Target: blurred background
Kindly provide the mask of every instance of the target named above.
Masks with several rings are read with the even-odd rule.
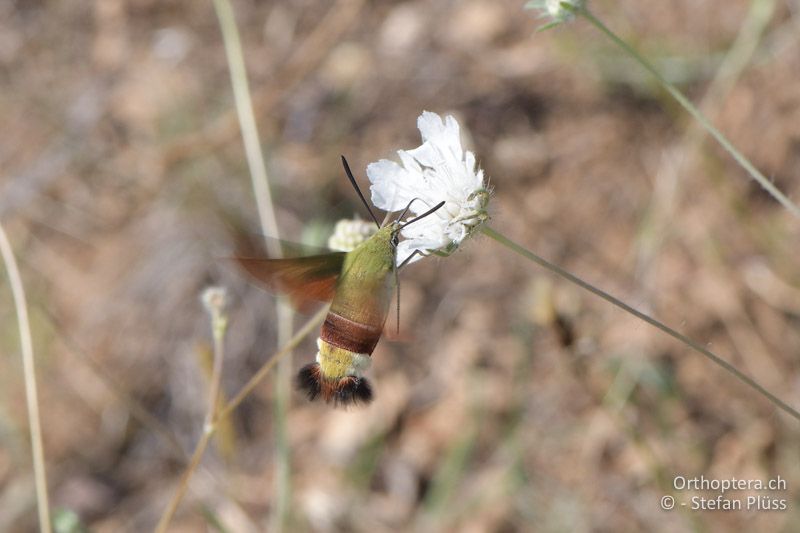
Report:
[[[286,420],[290,480],[277,481],[275,381],[269,377],[221,428],[172,524],[172,531],[301,531],[795,531],[800,517],[799,424],[707,360],[634,318],[519,258],[487,238],[477,237],[448,259],[427,258],[402,272],[401,341],[381,340],[369,374],[377,396],[370,407],[335,410],[292,393]],[[365,165],[420,143],[415,120],[422,110],[455,115],[496,192],[490,207],[495,229],[710,347],[795,407],[800,406],[800,224],[703,136],[653,81],[584,20],[538,34],[539,19],[518,0],[406,1],[233,0],[283,239],[322,245],[338,218],[367,215],[341,172],[338,154],[345,154],[366,189]],[[198,295],[210,284],[224,285],[230,296],[223,392],[230,398],[276,350],[275,296],[252,285],[227,260],[234,249],[230,227],[260,233],[219,27],[211,2],[183,0],[7,0],[0,3],[0,217],[16,248],[31,307],[51,503],[95,532],[146,531],[156,524],[201,433],[207,398],[211,331]],[[597,15],[656,62],[789,197],[800,200],[800,4],[795,0],[671,0],[662,2],[598,1],[589,4]],[[0,292],[0,531],[34,531],[36,515],[16,318],[5,274]],[[663,494],[717,496],[671,489],[676,476],[787,480],[785,512],[660,510]],[[294,369],[314,359],[315,333],[292,355]],[[289,503],[284,520],[275,519],[279,494]]]

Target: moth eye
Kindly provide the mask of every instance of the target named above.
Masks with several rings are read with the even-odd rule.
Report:
[[[397,246],[399,242],[399,238],[397,234],[393,234],[395,235],[392,235],[391,240],[392,245],[396,247]]]

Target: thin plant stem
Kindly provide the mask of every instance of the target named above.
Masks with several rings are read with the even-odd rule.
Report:
[[[702,355],[731,374],[739,380],[765,397],[773,404],[800,422],[800,413],[773,394],[764,387],[731,364],[693,340],[649,316],[637,310],[613,296],[597,288],[558,266],[551,263],[499,233],[487,225],[481,227],[484,234],[511,250],[572,283],[590,292],[674,338]]]
[[[224,43],[236,108],[258,211],[263,233],[277,240],[266,239],[267,250],[271,257],[278,258],[283,254],[278,240],[280,236],[264,158],[256,123],[241,43],[233,9],[229,0],[212,0],[218,18]],[[288,444],[287,413],[290,396],[291,358],[284,358],[279,365],[275,381],[275,401],[274,405],[276,445],[276,485],[273,518],[270,530],[278,532],[283,530],[289,513],[291,472],[290,465],[290,448]],[[277,342],[279,346],[284,345],[292,336],[293,311],[282,298],[277,301]]]
[[[203,433],[196,446],[186,469],[182,475],[173,496],[155,528],[156,533],[162,533],[166,532],[170,522],[187,490],[191,479],[200,462],[213,434],[217,431],[220,422],[232,413],[241,403],[269,373],[275,365],[293,351],[303,339],[318,327],[322,322],[328,311],[329,307],[325,306],[302,326],[297,331],[291,339],[270,358],[264,364],[231,400],[223,408],[217,410],[217,414],[212,423],[204,425]]]
[[[563,7],[581,15],[605,35],[654,77],[667,92],[708,131],[711,135],[760,185],[795,217],[800,218],[800,208],[787,197],[742,154],[732,144],[678,88],[661,75],[655,67],[631,46],[615,34],[588,10],[584,7],[577,8],[566,3],[561,3]]]
[[[284,531],[290,512],[292,477],[292,472],[290,464],[291,458],[288,431],[288,411],[291,394],[292,361],[289,356],[278,361],[275,379],[274,402],[273,408],[275,435],[275,489],[273,499],[273,511],[270,518],[270,525],[269,530],[279,533]],[[279,345],[292,336],[292,322],[293,312],[290,306],[281,297],[278,301],[278,337]]]
[[[231,4],[228,0],[212,0],[218,18],[224,44],[236,109],[257,206],[262,229],[272,237],[279,238],[279,232],[273,204],[265,162],[256,124],[239,34]],[[270,253],[280,254],[280,249],[277,243],[267,243]]]
[[[216,424],[204,424],[202,436],[198,441],[196,445],[187,467],[181,477],[177,487],[167,507],[163,513],[154,531],[157,533],[165,533],[175,513],[189,486],[189,481],[197,468],[201,460],[210,440],[216,429]]]
[[[17,316],[19,329],[30,434],[39,522],[39,531],[46,533],[50,533],[52,529],[50,517],[46,473],[35,371],[33,346],[24,287],[10,242],[2,225],[0,225],[0,251],[7,270]]]
[[[214,355],[209,394],[209,405],[206,419],[208,423],[212,423],[216,417],[217,408],[219,401],[222,369],[222,365],[224,358],[224,343],[222,337],[218,338],[215,337],[213,341],[214,345]]]
[[[203,302],[210,316],[213,344],[213,361],[210,379],[208,404],[205,424],[209,425],[215,422],[219,405],[222,371],[224,356],[224,342],[228,320],[225,310],[225,290],[219,287],[210,287],[203,293]]]
[[[328,312],[329,306],[324,306],[301,327],[296,332],[292,338],[271,359],[267,361],[223,408],[219,410],[217,421],[221,420],[231,414],[266,376],[277,362],[298,345],[300,341],[321,325]]]

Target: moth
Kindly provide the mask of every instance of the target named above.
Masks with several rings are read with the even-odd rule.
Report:
[[[335,252],[296,258],[280,259],[237,257],[238,263],[254,278],[266,287],[286,294],[294,301],[331,301],[330,307],[317,341],[318,352],[314,363],[307,364],[300,370],[296,380],[297,387],[305,392],[310,401],[319,398],[335,405],[369,403],[373,396],[372,387],[363,374],[370,365],[371,356],[382,334],[389,311],[393,289],[397,282],[397,271],[408,263],[418,250],[397,266],[396,261],[399,232],[407,226],[433,213],[444,205],[444,201],[411,220],[400,222],[410,206],[411,202],[397,219],[380,224],[366,201],[355,180],[346,159],[342,155],[342,161],[346,175],[378,228],[377,232],[350,252]]]

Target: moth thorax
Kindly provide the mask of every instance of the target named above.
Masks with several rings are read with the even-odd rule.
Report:
[[[316,356],[316,360],[319,365],[323,377],[327,379],[336,379],[348,376],[361,377],[365,371],[369,368],[371,361],[370,354],[353,352],[333,345],[320,338],[317,339],[318,352]]]

